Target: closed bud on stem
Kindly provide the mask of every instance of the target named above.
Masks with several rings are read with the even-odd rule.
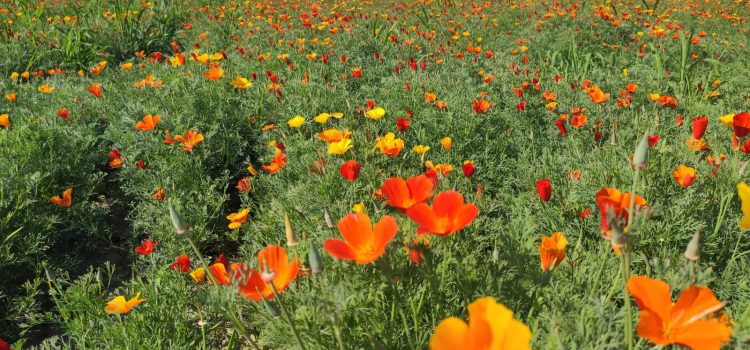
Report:
[[[287,246],[288,246],[292,247],[297,245],[298,241],[295,233],[292,227],[292,226],[291,222],[287,213],[285,213],[284,216],[285,236],[286,234]]]
[[[332,219],[328,210],[326,209],[328,208],[324,208],[324,219],[328,229],[334,228],[334,225]]]
[[[323,261],[317,249],[314,244],[310,244],[308,253],[309,257],[309,262],[311,270],[313,274],[320,273],[322,272],[324,268]]]
[[[636,168],[645,169],[647,165],[648,153],[648,137],[645,133],[640,140],[635,150],[633,158],[633,166]]]
[[[189,229],[189,225],[185,219],[175,210],[171,204],[169,206],[170,217],[172,222],[175,229],[176,234],[181,235],[187,233]]]
[[[700,254],[700,230],[696,230],[684,253],[684,257],[690,261],[694,262],[699,260]]]
[[[44,269],[47,282],[50,283],[54,283],[56,279],[55,278],[55,274],[45,267],[45,269]]]

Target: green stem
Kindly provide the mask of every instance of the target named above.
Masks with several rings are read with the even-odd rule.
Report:
[[[627,283],[630,273],[630,247],[629,245],[623,248],[622,258],[624,283],[623,293],[624,291],[625,323],[624,327],[627,347],[628,350],[634,349],[633,344],[633,320],[631,300],[627,288]]]
[[[234,310],[230,310],[227,314],[235,327],[250,344],[253,348],[257,350],[262,350],[252,339],[246,328],[244,326],[235,313]],[[214,276],[200,251],[190,237],[187,234],[186,237],[191,247],[198,258],[208,277],[215,286],[220,286]]]
[[[622,252],[623,276],[623,289],[625,320],[624,330],[625,332],[625,341],[628,350],[633,350],[633,320],[631,300],[627,288],[627,284],[630,277],[631,253],[632,249],[631,236],[635,231],[632,226],[635,214],[635,193],[640,175],[640,169],[637,165],[634,172],[631,189],[626,232],[628,238]]]
[[[283,316],[289,325],[298,344],[302,350],[306,349],[302,340],[292,320],[290,315],[287,311],[281,298],[273,282],[271,280],[269,283],[273,289],[274,295],[277,299]]]

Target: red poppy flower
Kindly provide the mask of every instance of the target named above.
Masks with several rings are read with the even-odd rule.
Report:
[[[734,130],[734,134],[739,138],[745,137],[746,135],[750,134],[750,113],[746,112],[742,112],[734,115],[733,119],[733,123],[732,125]]]
[[[404,118],[398,118],[396,122],[396,124],[398,131],[402,132],[406,130],[410,126],[411,122],[408,119]]]
[[[471,161],[465,161],[462,166],[463,174],[464,172],[465,177],[469,178],[470,177],[475,173],[476,169],[473,162]]]
[[[145,241],[139,246],[134,249],[136,253],[137,253],[143,256],[151,254],[158,245],[158,242],[155,242],[150,238]]]
[[[541,200],[541,201],[546,202],[550,200],[552,187],[551,183],[549,179],[541,179],[536,181],[536,185],[537,191]]]
[[[703,116],[692,119],[692,136],[694,140],[701,139],[705,133],[708,123],[708,119],[704,116]]]
[[[559,118],[555,121],[555,124],[557,127],[559,131],[561,136],[567,136],[568,132],[566,127],[565,124],[565,119]]]
[[[350,160],[342,164],[339,171],[342,177],[351,182],[355,181],[358,177],[361,169],[361,165],[355,160]]]
[[[176,260],[170,265],[170,269],[179,271],[185,273],[189,271],[190,271],[191,265],[191,264],[190,260],[188,256],[184,254],[178,256]]]
[[[70,116],[70,113],[68,109],[66,108],[62,108],[58,110],[56,114],[60,117],[65,120],[68,120]]]

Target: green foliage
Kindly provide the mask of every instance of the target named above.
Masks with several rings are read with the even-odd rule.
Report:
[[[238,319],[262,349],[299,347],[288,324],[278,317],[279,297],[267,304],[241,298],[235,288],[195,283],[191,277],[168,267],[182,253],[192,260],[191,270],[202,266],[187,237],[210,264],[221,255],[257,268],[257,252],[269,245],[285,245],[283,214],[287,212],[301,243],[286,250],[301,262],[303,272],[280,296],[309,349],[426,349],[437,324],[448,316],[467,317],[466,306],[479,297],[492,296],[532,329],[534,349],[622,349],[624,320],[621,264],[608,243],[602,239],[595,193],[604,186],[629,191],[633,177],[630,156],[643,135],[659,135],[635,189],[654,209],[633,237],[632,273],[666,280],[676,292],[692,283],[709,286],[726,305],[734,332],[729,348],[743,348],[750,340],[750,244],[737,225],[740,213],[735,184],[747,179],[745,154],[731,149],[731,130],[716,117],[749,109],[747,34],[736,19],[748,11],[741,7],[727,19],[695,17],[686,10],[669,12],[670,22],[686,25],[659,37],[644,21],[666,26],[658,12],[640,14],[624,1],[602,7],[583,2],[576,15],[543,16],[571,9],[493,4],[480,12],[470,5],[442,1],[424,4],[371,3],[319,4],[317,17],[307,1],[295,6],[273,2],[226,3],[112,1],[72,1],[68,7],[20,2],[0,17],[0,99],[0,114],[8,113],[13,125],[0,131],[0,337],[38,349],[131,348],[168,349],[250,348],[236,324]],[[417,225],[373,196],[386,178],[422,174],[425,159],[456,168],[440,178],[436,192],[454,189],[481,209],[478,218],[464,230],[447,237],[432,237],[422,264],[414,265],[405,249],[416,236]],[[321,246],[341,233],[325,224],[324,209],[337,222],[362,201],[373,222],[388,214],[398,219],[399,233],[378,261],[365,265],[333,259]],[[542,236],[561,231],[569,241],[566,260],[553,272],[541,272],[537,247]],[[353,149],[343,156],[328,155],[318,133],[328,127],[351,131]],[[710,151],[698,152],[686,147],[692,116],[708,115]],[[584,108],[589,124],[561,136],[554,121],[575,107]],[[147,300],[125,315],[108,315],[103,307],[116,296],[134,297],[138,293]],[[372,145],[388,131],[405,140],[406,148],[395,158],[383,156]],[[251,175],[247,168],[269,164],[281,142],[288,162],[278,173]],[[701,258],[693,272],[681,255],[696,230],[702,231]],[[210,55],[226,72],[217,82],[203,78],[208,66],[191,59],[192,50]],[[190,151],[164,141],[193,129],[206,138]],[[671,173],[680,163],[697,169],[698,176],[690,187],[677,187]],[[181,65],[158,62],[148,54],[174,55],[170,42],[178,41],[188,63]],[[352,183],[340,177],[339,166],[351,158],[363,165],[358,179]],[[596,105],[581,87],[585,79],[611,95],[608,102]],[[189,233],[178,236],[168,216],[170,203],[189,222]],[[321,274],[308,274],[310,246],[318,248],[325,268]],[[62,68],[66,73],[10,80],[9,73]],[[550,202],[540,202],[534,184],[547,177],[554,186]],[[249,208],[251,214],[238,230],[229,230],[226,215]],[[629,106],[617,107],[618,92],[632,82],[639,86]],[[133,126],[148,113],[162,116],[155,130],[141,131]],[[648,98],[651,92],[678,98],[676,109],[663,108]],[[387,111],[378,122],[362,116],[368,99]],[[73,187],[73,205],[62,209],[48,200]],[[152,255],[140,256],[132,250],[148,237],[159,243]],[[228,83],[237,76],[252,77],[252,87],[237,90]],[[472,100],[489,99],[493,108],[479,115],[472,110]],[[681,5],[681,1],[642,2],[655,11]],[[469,180],[460,171],[463,161],[472,159],[478,170]],[[115,148],[124,158],[122,167],[109,167],[108,153]],[[162,82],[159,88],[133,86],[149,75]],[[312,119],[323,112],[345,114],[320,125]],[[543,91],[556,92],[557,110],[548,110]],[[408,130],[395,132],[396,118],[404,118],[413,113]],[[307,119],[300,129],[289,127],[287,121],[298,114]],[[85,88],[100,82],[105,94],[96,99]],[[425,101],[424,92],[435,93],[447,109]],[[96,76],[88,71],[103,59],[110,64]],[[452,136],[454,148],[443,151],[439,139]],[[420,144],[431,147],[423,158],[410,150]],[[252,191],[240,192],[235,185],[247,177]],[[718,170],[706,160],[727,154]],[[607,15],[634,17],[615,26]],[[339,18],[337,34],[322,18]],[[36,91],[44,83],[56,88],[52,95]],[[71,111],[68,121],[55,115],[60,107]],[[648,350],[652,344],[639,338],[635,348]],[[698,45],[690,42],[703,30],[708,32]],[[466,51],[468,45],[483,47],[479,55]],[[266,73],[276,75],[279,96]],[[352,78],[352,68],[362,68],[362,78]],[[3,98],[8,93],[19,95],[14,103]],[[160,187],[167,199],[152,198]],[[515,107],[522,101],[528,102],[523,113]],[[513,93],[526,83],[521,97]],[[133,62],[130,71],[118,67]]]

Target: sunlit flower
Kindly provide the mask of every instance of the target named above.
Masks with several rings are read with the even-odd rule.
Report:
[[[378,120],[382,118],[385,114],[386,113],[384,109],[380,107],[375,108],[367,111],[365,114],[367,117],[374,120]]]
[[[454,350],[458,349],[473,350],[530,350],[531,331],[524,323],[513,318],[513,312],[502,304],[498,303],[491,297],[483,297],[476,300],[468,306],[468,324],[463,319],[456,317],[450,317],[441,321],[437,326],[429,344],[431,350]]]
[[[627,290],[634,298],[640,310],[640,314],[637,330],[638,335],[656,345],[665,346],[676,344],[693,349],[720,349],[721,345],[728,342],[732,333],[731,327],[716,316],[724,305],[709,288],[692,285],[683,290],[680,294],[676,302],[672,302],[670,287],[666,282],[643,276],[631,276],[627,283]]]
[[[445,137],[444,137],[440,140],[441,146],[442,146],[444,150],[449,151],[451,150],[453,145],[452,138],[447,136]]]
[[[429,146],[421,145],[417,145],[412,148],[412,151],[416,153],[421,156],[423,156],[426,152],[430,150],[430,148]]]
[[[71,205],[72,201],[72,188],[68,188],[62,193],[62,197],[58,196],[53,196],[50,198],[50,202],[61,207],[68,207]]]
[[[225,217],[230,221],[229,226],[228,224],[229,229],[237,229],[241,227],[242,223],[246,221],[249,213],[249,209],[245,208],[235,213],[229,214],[229,215]]]
[[[562,232],[556,232],[549,236],[543,237],[538,247],[538,250],[540,254],[540,264],[543,271],[547,271],[554,267],[556,267],[565,259],[566,255],[565,249],[568,243]]]
[[[174,140],[182,144],[181,148],[186,151],[191,152],[196,145],[204,140],[204,136],[200,133],[196,131],[192,130],[188,130],[182,135],[175,135]]]
[[[328,144],[327,154],[342,155],[352,148],[352,141],[346,138],[337,142],[333,142]]]
[[[414,205],[426,201],[431,197],[434,186],[432,181],[424,175],[410,177],[406,182],[401,177],[394,177],[386,179],[380,188],[380,191],[384,197],[387,205],[398,209],[404,211],[410,208]]]
[[[676,182],[679,186],[686,187],[692,184],[696,177],[696,168],[688,167],[684,165],[680,165],[671,173]]]
[[[339,221],[338,228],[344,240],[334,239],[329,239],[325,241],[323,246],[325,250],[335,258],[355,261],[360,264],[367,264],[373,262],[383,255],[388,244],[395,236],[398,230],[395,218],[388,216],[383,216],[377,224],[373,227],[369,217],[365,214],[360,213],[356,214],[350,214]]]
[[[11,127],[11,123],[10,118],[8,114],[0,114],[0,127],[2,127],[6,129],[8,129]]]
[[[429,207],[425,202],[416,203],[406,211],[408,217],[419,225],[417,233],[431,233],[440,236],[447,236],[459,231],[470,224],[476,217],[479,212],[478,208],[473,204],[464,202],[464,197],[458,192],[450,190],[437,194]]]
[[[135,297],[128,300],[126,300],[124,296],[121,295],[116,297],[107,303],[105,307],[105,312],[108,314],[114,314],[112,313],[120,314],[124,314],[130,312],[133,308],[141,303],[147,299],[140,299],[140,292],[138,292]]]
[[[230,84],[236,89],[246,89],[252,86],[252,84],[248,79],[238,75]]]
[[[390,132],[383,136],[379,137],[375,140],[376,142],[376,146],[380,151],[381,153],[390,157],[395,157],[403,150],[404,146],[404,142],[401,138],[396,138],[394,133]]]
[[[55,88],[47,84],[43,84],[37,88],[38,90],[39,91],[43,93],[50,94],[54,92],[55,90]]]
[[[215,81],[221,78],[224,72],[224,69],[219,68],[215,67],[212,66],[209,70],[203,73],[203,75],[206,79]]]
[[[290,127],[295,128],[299,128],[304,124],[305,120],[305,118],[301,116],[295,116],[287,121],[287,123]]]
[[[275,297],[276,293],[280,293],[285,290],[288,286],[299,275],[299,263],[297,259],[293,259],[290,261],[284,248],[276,245],[272,245],[262,250],[258,254],[258,268],[251,271],[244,271],[245,276],[241,278],[238,284],[238,290],[240,294],[249,299],[256,301],[260,301],[264,299],[271,299]],[[272,277],[265,280],[260,275],[267,272],[272,273]]]
[[[142,244],[134,249],[135,252],[143,256],[151,254],[158,245],[158,242],[155,242],[150,238],[142,242]]]
[[[153,130],[156,126],[160,120],[160,116],[157,114],[152,116],[151,114],[146,114],[141,121],[138,121],[135,125],[135,129],[137,129],[142,131],[146,131]]]

